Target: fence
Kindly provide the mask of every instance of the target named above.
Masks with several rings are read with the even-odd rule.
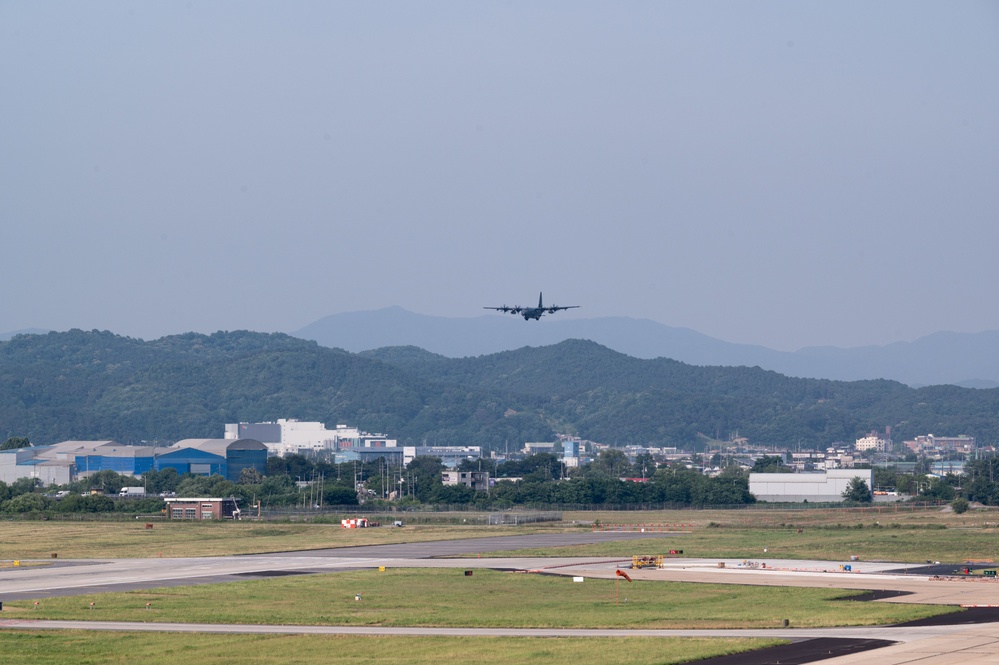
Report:
[[[260,514],[260,519],[270,521],[302,521],[339,524],[342,519],[365,517],[371,522],[390,525],[399,520],[408,525],[518,525],[548,522],[561,522],[563,513],[556,511],[525,511],[509,512],[455,511],[407,511],[393,512],[365,510],[363,506],[355,506],[308,511],[280,509],[263,509]],[[256,515],[244,513],[244,518],[256,519]]]

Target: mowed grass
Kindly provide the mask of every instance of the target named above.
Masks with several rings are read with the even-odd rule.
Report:
[[[667,554],[670,549],[682,549],[685,557],[753,559],[789,559],[798,558],[849,561],[850,555],[870,560],[920,563],[928,560],[949,563],[998,560],[999,553],[999,510],[979,510],[957,515],[947,509],[933,508],[910,509],[889,507],[810,510],[731,510],[568,513],[562,519],[583,521],[585,516],[604,525],[674,525],[681,533],[652,535],[644,541],[618,541],[595,545],[529,549],[491,553],[492,556],[628,556],[635,554]]]
[[[687,534],[654,539],[648,544],[656,550],[684,549],[685,555],[715,558],[761,558],[765,547],[769,558],[820,558],[838,561],[854,555],[869,559],[918,562],[928,560],[958,563],[971,559],[986,560],[999,556],[999,510],[974,510],[961,515],[937,508],[911,510],[891,507],[868,508],[807,510],[715,510],[596,512],[565,512],[561,523],[520,526],[427,525],[346,530],[335,524],[240,521],[236,522],[184,522],[156,521],[149,530],[143,521],[103,522],[39,521],[7,521],[0,524],[0,559],[4,561],[58,558],[125,558],[233,555],[451,539],[586,530],[594,520],[604,524],[680,524]],[[635,551],[636,544],[619,543],[579,548],[524,550],[517,554],[622,556],[663,551]]]
[[[284,577],[232,583],[43,599],[4,603],[5,618],[117,621],[309,625],[567,628],[742,628],[779,627],[785,618],[798,627],[890,624],[951,612],[954,608],[836,600],[857,593],[840,590],[680,583],[657,581],[622,581],[590,579],[575,584],[571,577],[479,570],[467,577],[461,569],[393,569]]]
[[[865,524],[869,525],[879,522],[883,524],[895,523],[905,526],[961,528],[999,527],[999,507],[973,509],[958,515],[945,506],[911,506],[904,504],[877,504],[867,507],[805,508],[773,508],[764,503],[742,509],[696,509],[649,511],[563,511],[563,521],[569,523],[634,524],[651,523],[680,525],[684,524],[699,528],[714,524],[730,527],[747,527],[772,528],[790,525],[805,527]]]
[[[323,663],[351,663],[437,665],[442,662],[459,662],[471,665],[505,665],[514,661],[546,664],[601,665],[608,663],[626,663],[638,665],[669,665],[766,647],[784,642],[776,640],[749,639],[641,638],[501,638],[358,636],[168,634],[63,631],[6,633],[0,630],[0,651],[5,665],[62,665],[69,663],[112,665],[174,665],[187,662],[215,665],[269,663],[308,665]]]
[[[996,560],[999,555],[999,528],[959,529],[880,528],[867,526],[863,528],[849,527],[835,528],[831,527],[803,528],[799,534],[797,528],[706,528],[689,533],[653,535],[639,540],[617,541],[588,545],[537,548],[493,552],[481,556],[592,556],[629,557],[633,555],[668,554],[671,549],[683,550],[683,557],[762,560],[779,559],[817,559],[835,562],[849,562],[852,555],[864,560],[922,563],[928,560],[956,564],[971,560],[978,561]]]
[[[531,533],[526,527],[476,526],[418,526],[345,529],[336,524],[253,522],[157,522],[148,530],[143,522],[6,521],[0,524],[0,559],[6,560],[51,558],[54,553],[59,558],[124,558],[217,556],[440,540]]]

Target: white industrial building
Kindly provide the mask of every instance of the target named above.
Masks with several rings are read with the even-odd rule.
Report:
[[[481,459],[481,446],[404,446],[403,451],[403,464],[407,465],[417,457],[434,457],[439,458],[445,467],[453,468],[465,460],[476,460]]]
[[[778,502],[839,502],[844,500],[842,495],[854,478],[858,477],[866,483],[869,488],[873,488],[873,471],[869,469],[830,469],[820,473],[750,473],[749,490],[759,501]]]
[[[0,451],[0,481],[10,484],[22,478],[33,478],[44,486],[55,484],[60,485],[68,483],[75,479],[76,471],[75,460],[57,457],[54,450],[54,446],[44,446]]]
[[[294,419],[279,419],[275,422],[247,423],[238,423],[226,424],[224,438],[233,440],[238,439],[251,438],[266,444],[269,455],[297,454],[312,451],[334,451],[345,448],[362,447],[394,447],[397,442],[382,435],[362,432],[357,428],[339,424],[333,429],[328,429],[323,422],[305,422]]]

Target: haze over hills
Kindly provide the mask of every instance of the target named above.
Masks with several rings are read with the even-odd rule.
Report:
[[[325,346],[358,352],[393,346],[414,346],[451,358],[485,355],[530,346],[548,346],[569,339],[587,339],[624,354],[643,359],[664,357],[699,366],[756,366],[794,377],[842,380],[892,379],[913,386],[950,384],[975,388],[999,387],[999,330],[976,333],[938,332],[910,342],[852,348],[810,347],[787,353],[760,346],[726,342],[686,328],[671,327],[650,320],[615,317],[584,319],[559,319],[551,317],[529,322],[513,316],[486,315],[467,318],[436,317],[413,313],[397,306],[383,309],[330,315],[290,334]]]
[[[950,385],[972,388],[999,388],[999,330],[974,333],[937,332],[910,342],[849,348],[807,347],[794,352],[778,351],[761,346],[726,342],[687,328],[667,326],[650,320],[616,317],[581,319],[560,319],[550,316],[538,321],[524,321],[519,317],[496,315],[460,318],[439,317],[413,313],[400,307],[334,314],[289,334],[298,338],[317,341],[320,345],[356,353],[388,347],[414,346],[449,358],[473,357],[522,348],[548,346],[570,339],[587,339],[638,359],[669,358],[697,366],[759,367],[793,377],[850,381],[888,378],[911,386]],[[21,334],[43,334],[49,331],[33,328],[0,334],[0,342]]]

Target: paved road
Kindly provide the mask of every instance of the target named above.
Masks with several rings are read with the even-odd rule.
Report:
[[[583,531],[574,533],[532,534],[527,535],[490,537],[384,545],[348,547],[281,553],[287,556],[324,557],[376,557],[409,559],[454,556],[503,551],[601,543],[615,541],[661,539],[670,541],[673,549],[682,549],[684,533],[621,532],[591,532]]]
[[[743,665],[747,662],[768,663],[779,662],[803,662],[799,659],[806,653],[812,658],[822,656],[813,648],[820,645],[835,657],[824,660],[825,665],[992,665],[999,663],[999,623],[915,628],[894,627],[746,630],[652,630],[558,629],[446,628],[314,626],[287,626],[212,624],[48,621],[0,620],[0,629],[27,630],[67,629],[113,631],[226,633],[231,634],[288,634],[428,636],[499,637],[652,637],[750,637],[783,638],[793,640],[796,644],[782,649],[780,656],[766,652],[726,657],[726,662]],[[848,644],[842,640],[852,640],[869,649],[889,642],[889,646],[837,656]]]
[[[550,565],[568,563],[570,559],[514,558],[500,562],[495,559],[439,559],[435,558],[508,550],[547,547],[647,538],[649,534],[633,532],[580,532],[466,539],[448,541],[353,547],[230,557],[75,560],[25,562],[42,564],[0,570],[0,601],[8,601],[72,595],[234,581],[285,574],[329,573],[385,566],[394,567],[456,567],[473,568],[487,567],[528,570]],[[579,562],[607,561],[603,558],[572,559]],[[653,537],[670,537],[678,534],[653,534]]]
[[[938,626],[919,628],[898,627],[890,629],[871,627],[794,629],[786,628],[758,629],[570,629],[411,627],[292,625],[216,624],[141,622],[32,620],[11,619],[0,621],[0,627],[23,629],[77,629],[111,631],[218,633],[251,634],[397,635],[471,637],[478,636],[501,637],[739,637],[781,638],[798,641],[819,638],[872,639],[889,639],[894,642],[907,643],[966,633],[968,626]]]

